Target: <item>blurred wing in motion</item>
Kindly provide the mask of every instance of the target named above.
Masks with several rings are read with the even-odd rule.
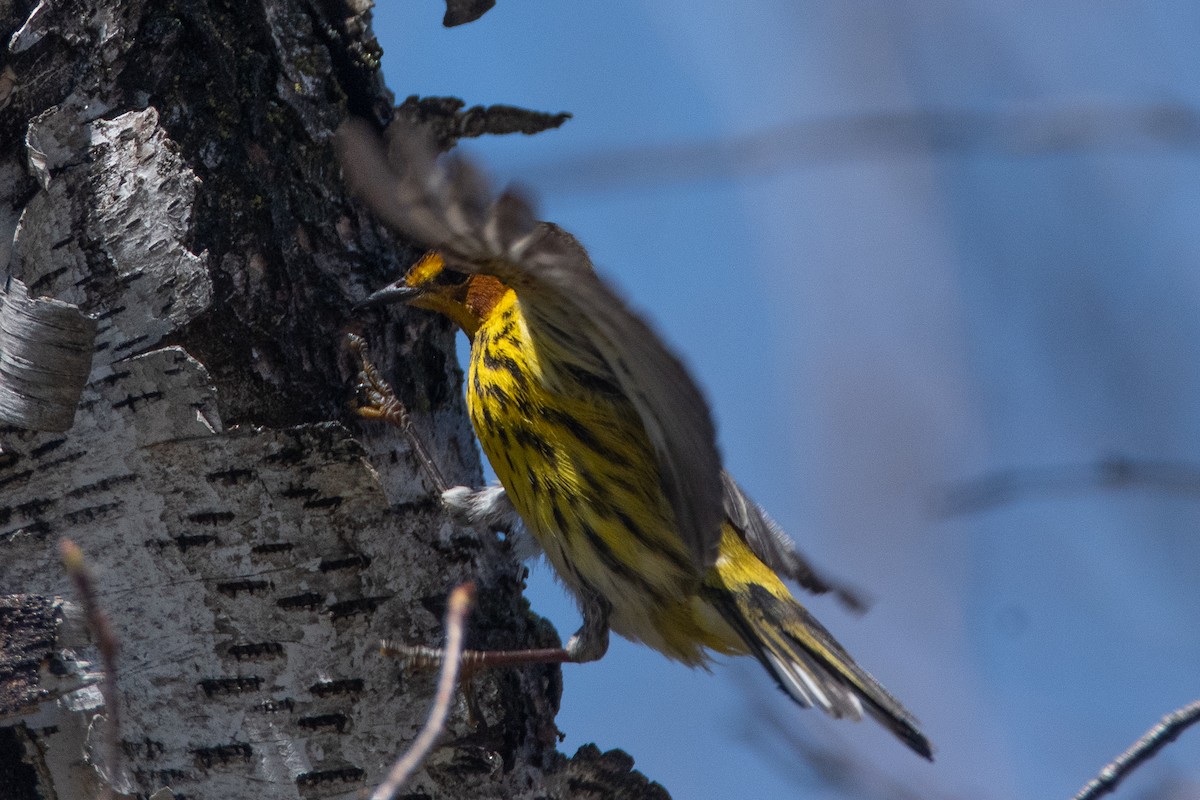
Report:
[[[538,222],[529,201],[510,189],[494,200],[482,175],[462,158],[440,160],[420,131],[395,123],[389,128],[387,149],[367,123],[350,119],[337,133],[343,171],[350,187],[390,227],[440,252],[450,268],[463,272],[492,274],[515,290],[519,298],[533,301],[521,304],[530,324],[562,327],[565,320],[572,326],[571,338],[583,338],[604,363],[600,365],[637,412],[656,453],[662,489],[674,513],[677,529],[701,575],[716,559],[723,513],[721,467],[712,419],[705,400],[685,368],[647,324],[597,276],[584,249],[570,234],[551,224]]]

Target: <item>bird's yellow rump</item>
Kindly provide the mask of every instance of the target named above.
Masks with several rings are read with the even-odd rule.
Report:
[[[527,201],[511,192],[493,200],[480,176],[462,159],[440,164],[422,137],[408,129],[392,134],[390,155],[366,127],[352,125],[340,134],[344,170],[353,187],[385,222],[434,249],[399,281],[377,294],[377,301],[400,300],[447,315],[472,339],[466,401],[474,428],[503,488],[478,491],[457,487],[444,493],[447,506],[458,519],[531,534],[561,579],[579,600],[585,624],[567,645],[562,660],[589,661],[604,655],[610,629],[691,666],[705,665],[711,652],[755,656],[793,700],[839,717],[873,716],[922,756],[931,758],[931,748],[910,714],[872,678],[792,596],[781,575],[817,591],[825,588],[780,530],[722,469],[709,410],[690,376],[651,328],[598,277],[581,245],[557,226],[536,221]]]

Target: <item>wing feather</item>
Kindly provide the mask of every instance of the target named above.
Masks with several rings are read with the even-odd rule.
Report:
[[[796,549],[791,539],[767,512],[753,500],[727,472],[721,471],[723,507],[726,517],[746,542],[753,553],[779,575],[793,580],[813,594],[822,594],[832,591],[845,606],[856,611],[864,611],[868,604],[857,591],[822,574]]]
[[[701,574],[715,561],[723,516],[721,467],[711,415],[702,394],[680,360],[669,351],[655,331],[597,276],[582,246],[559,227],[538,221],[531,202],[518,191],[509,189],[494,200],[480,172],[460,157],[439,162],[426,137],[407,125],[392,123],[387,150],[367,123],[351,120],[337,134],[343,170],[349,184],[384,223],[440,252],[454,270],[495,275],[515,290],[532,324],[540,309],[553,311],[558,326],[565,316],[598,354],[639,415],[656,454],[662,488],[674,513],[679,534]]]

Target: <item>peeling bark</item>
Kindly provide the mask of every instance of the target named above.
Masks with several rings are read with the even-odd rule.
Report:
[[[64,431],[71,427],[82,389],[89,375],[96,330],[96,322],[72,305],[53,300],[30,298],[24,283],[9,276],[0,290],[0,422],[31,430]]]
[[[490,134],[522,133],[530,135],[559,127],[573,115],[565,112],[554,113],[538,112],[507,105],[473,106],[465,110],[465,102],[456,97],[422,97],[411,95],[395,109],[397,117],[424,128],[440,151],[447,151],[462,138],[475,137]]]
[[[186,798],[357,797],[417,732],[432,692],[433,676],[407,673],[374,654],[378,638],[437,643],[443,604],[451,586],[471,578],[480,587],[470,647],[547,647],[558,637],[523,604],[521,565],[492,537],[450,526],[400,438],[354,419],[346,407],[354,370],[340,349],[345,330],[360,328],[452,480],[477,484],[481,468],[465,415],[450,328],[431,316],[390,310],[355,319],[351,305],[394,275],[413,252],[381,233],[345,196],[331,147],[332,132],[348,113],[380,120],[390,115],[391,97],[380,81],[367,4],[317,0],[263,0],[229,4],[192,0],[0,1],[0,31],[8,45],[0,75],[0,270],[28,287],[29,295],[72,305],[96,323],[91,361],[70,428],[57,433],[17,416],[0,429],[0,785],[4,797],[90,798],[104,784],[129,795]],[[570,760],[555,750],[560,673],[549,667],[481,674],[457,704],[443,745],[408,788],[414,798],[665,798],[622,754],[584,749]],[[117,680],[123,706],[120,764],[106,763],[97,657],[56,558],[61,536],[81,545],[121,647]]]

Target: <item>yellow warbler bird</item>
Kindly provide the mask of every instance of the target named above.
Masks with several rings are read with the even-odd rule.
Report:
[[[338,134],[342,163],[349,183],[385,223],[434,249],[397,282],[373,296],[373,302],[400,301],[442,313],[455,322],[472,341],[467,394],[469,417],[502,487],[447,490],[442,499],[456,519],[509,531],[528,530],[580,605],[585,622],[564,650],[516,653],[489,663],[547,660],[582,662],[600,658],[607,649],[609,629],[691,666],[705,665],[711,653],[754,655],[796,703],[855,720],[870,714],[926,759],[933,751],[911,715],[850,656],[789,592],[781,575],[819,592],[827,588],[805,563],[782,532],[722,469],[709,409],[690,375],[650,327],[597,276],[582,245],[556,225],[536,221],[529,203],[511,190],[494,199],[480,175],[461,158],[439,162],[425,138],[410,128],[391,127],[388,150],[365,124],[350,122]]]

